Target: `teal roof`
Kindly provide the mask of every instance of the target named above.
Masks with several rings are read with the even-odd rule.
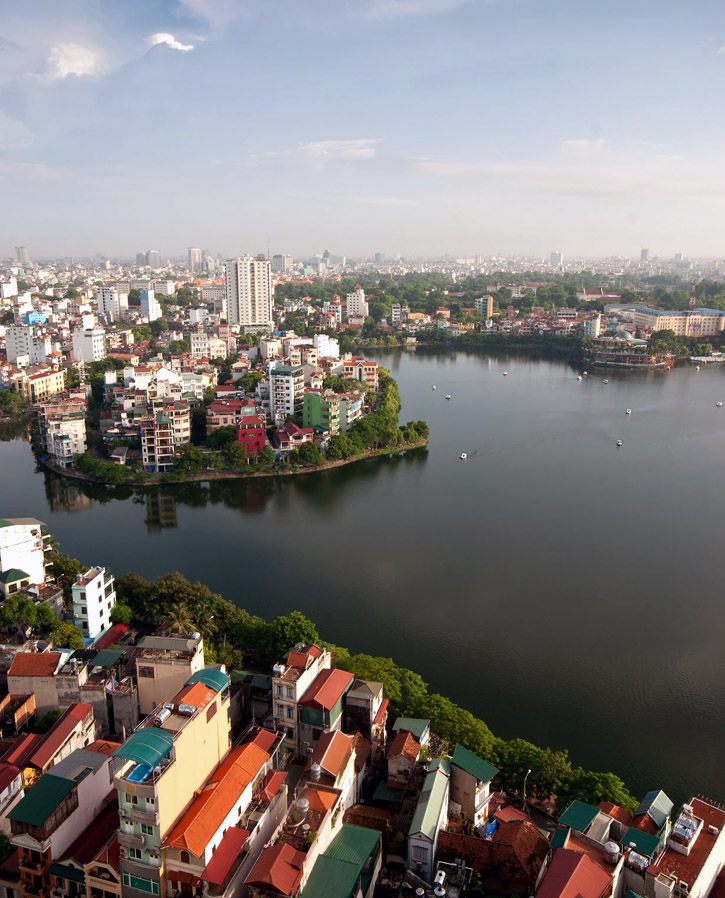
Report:
[[[218,693],[229,686],[229,677],[217,669],[213,668],[205,668],[196,672],[187,680],[185,685],[189,685],[197,682],[201,682],[208,687],[213,689]]]
[[[113,753],[113,757],[118,757],[155,766],[169,754],[173,741],[172,735],[167,731],[157,728],[146,727],[135,732]]]
[[[648,857],[652,857],[655,853],[659,845],[659,841],[658,837],[641,831],[631,826],[626,832],[621,843],[623,847],[632,847],[632,842],[636,851]]]
[[[103,649],[94,656],[90,667],[101,667],[106,668],[113,667],[125,653],[123,649]]]
[[[318,858],[300,898],[352,898],[367,859],[376,852],[380,841],[380,832],[348,824],[344,824],[338,834],[323,855]]]
[[[566,843],[570,831],[567,827],[566,829],[558,829],[553,832],[549,843],[549,847],[551,850],[564,847]]]
[[[393,728],[394,732],[402,730],[411,732],[420,742],[424,734],[428,729],[430,724],[429,720],[413,718],[401,717],[395,721]]]
[[[70,880],[81,883],[85,882],[85,876],[84,872],[76,867],[58,862],[53,862],[48,871],[55,876],[59,877],[63,877]]]
[[[431,764],[424,783],[409,830],[408,835],[422,834],[431,841],[435,840],[436,830],[448,789],[450,774],[450,763],[442,760],[433,760]]]
[[[559,818],[559,823],[580,832],[585,832],[600,812],[597,807],[575,800],[569,806],[566,810]]]
[[[20,569],[10,568],[0,574],[0,583],[7,584],[16,582],[25,579],[29,579],[29,574],[28,574]]]
[[[380,783],[375,790],[373,797],[374,800],[397,803],[402,803],[405,796],[404,790],[391,788],[385,783]]]
[[[482,783],[490,782],[500,770],[482,759],[459,744],[457,744],[454,751],[451,763],[468,773]]]
[[[648,793],[641,802],[635,813],[635,817],[642,814],[647,813],[660,830],[664,825],[666,820],[669,818],[673,808],[673,803],[664,792],[655,790]]]
[[[628,889],[626,893],[625,894],[625,898],[643,898],[643,896],[631,889]]]
[[[77,784],[73,781],[55,776],[49,773],[42,776],[37,782],[11,810],[7,815],[9,819],[37,827],[41,827]]]

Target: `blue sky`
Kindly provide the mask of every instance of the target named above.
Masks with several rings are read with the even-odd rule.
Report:
[[[635,254],[645,245],[655,254],[724,255],[725,251],[725,103],[725,7],[720,0],[658,0],[203,0],[0,0],[0,256],[22,243],[36,255],[105,253],[113,256],[150,248],[181,255],[189,244],[228,254],[266,250],[304,254],[330,249],[335,254],[507,253],[584,255]]]

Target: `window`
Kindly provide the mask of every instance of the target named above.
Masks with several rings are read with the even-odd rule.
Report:
[[[189,864],[190,862],[190,855],[188,851],[182,850],[180,853],[180,860],[182,863]]]
[[[128,850],[128,854],[131,859],[135,859],[139,860],[142,859],[142,850],[137,848],[130,847]]]
[[[286,686],[286,696],[291,699],[294,698],[294,694],[293,689],[291,686]]]
[[[80,592],[80,596],[79,597],[81,602],[85,602],[86,600],[86,595],[85,590],[84,590]]]
[[[127,793],[126,795],[128,803],[132,805],[137,806],[139,801],[138,796],[131,793]]]
[[[288,719],[289,718],[293,718],[294,714],[294,709],[291,707],[287,707],[286,711]]]
[[[217,707],[215,702],[209,706],[206,716],[206,721],[209,722],[213,718],[217,711]]]
[[[413,860],[422,862],[426,862],[428,858],[428,851],[426,847],[418,846],[413,846],[412,849]]]
[[[148,824],[142,823],[141,826],[141,832],[144,834],[148,835],[152,835],[154,827]]]
[[[282,697],[283,693],[283,688],[281,684],[276,685],[276,693],[278,697]]]

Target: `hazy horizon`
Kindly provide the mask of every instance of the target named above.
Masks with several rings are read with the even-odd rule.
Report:
[[[0,255],[26,244],[33,258],[94,255],[129,257],[153,247],[164,257],[181,255],[190,244],[231,255],[267,250],[306,257],[328,248],[334,255],[423,257],[497,255],[545,258],[556,249],[569,258],[636,257],[643,246],[663,261],[682,251],[689,259],[724,255],[725,235],[719,208],[725,191],[725,136],[718,112],[725,83],[725,19],[716,0],[692,7],[649,0],[583,4],[574,0],[158,0],[153,6],[140,0],[60,0],[51,6],[41,0],[0,1],[0,180],[4,197]]]

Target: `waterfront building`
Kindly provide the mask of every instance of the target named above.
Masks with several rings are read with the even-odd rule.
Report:
[[[154,289],[144,289],[140,291],[140,305],[141,315],[146,318],[150,322],[160,319],[163,313],[161,306],[155,295]]]
[[[304,389],[304,369],[300,366],[271,368],[269,374],[271,409],[275,421],[279,422],[284,421],[287,416],[295,417],[302,412]]]
[[[352,673],[331,667],[320,672],[298,701],[297,753],[301,758],[314,751],[318,741],[324,732],[342,730],[345,697],[355,679]]]
[[[313,343],[319,358],[333,358],[337,359],[340,355],[339,342],[336,338],[323,334],[315,334],[313,338]]]
[[[460,745],[456,745],[451,762],[451,800],[457,802],[463,812],[476,830],[485,824],[488,817],[488,809],[491,796],[490,783],[499,770]]]
[[[226,260],[226,294],[227,318],[230,325],[237,326],[242,330],[263,331],[271,331],[274,323],[273,314],[273,290],[271,270],[269,261],[257,259],[248,256]]]
[[[347,294],[346,301],[346,312],[348,318],[358,316],[364,318],[369,315],[369,306],[363,289],[360,285],[356,285],[355,290]]]
[[[86,412],[85,403],[71,400],[53,400],[39,404],[36,408],[39,440],[50,461],[62,468],[72,467],[74,458],[87,450],[86,433]]]
[[[362,394],[350,393],[345,394],[339,394],[339,424],[340,432],[344,434],[348,433],[354,425],[362,416],[364,397]]]
[[[340,397],[332,391],[324,391],[306,390],[303,397],[302,419],[303,427],[308,428],[317,428],[334,435],[340,432]]]
[[[120,861],[124,898],[134,898],[141,893],[167,895],[167,852],[161,848],[196,793],[220,764],[231,748],[229,710],[229,678],[218,669],[202,669],[189,678],[183,688],[162,704],[157,705],[131,736],[113,753],[111,769],[114,787],[118,793]]]
[[[65,390],[66,380],[66,374],[65,370],[42,365],[27,369],[17,377],[13,377],[15,387],[31,405],[35,405],[46,401]]]
[[[5,341],[7,362],[21,364],[25,367],[46,362],[53,350],[50,337],[43,328],[35,325],[9,325],[6,330]]]
[[[135,656],[139,706],[140,714],[147,715],[157,706],[176,693],[190,677],[204,668],[204,655],[203,640],[199,633],[189,635],[147,636],[140,641]]]
[[[379,367],[377,362],[370,361],[358,358],[351,358],[353,359],[343,361],[343,377],[365,383],[367,387],[374,390],[378,390],[379,378]]]
[[[586,319],[584,323],[584,334],[595,339],[600,337],[601,331],[601,315],[596,315],[591,318]]]
[[[451,765],[447,760],[435,760],[431,762],[422,788],[408,832],[408,860],[410,869],[427,882],[433,882],[434,860],[439,833],[447,821],[450,796]]]
[[[474,304],[476,311],[483,315],[486,319],[490,319],[493,314],[493,296],[489,295],[486,295],[474,298]]]
[[[30,584],[41,586],[46,582],[46,570],[50,563],[46,559],[46,553],[50,551],[50,534],[42,534],[43,522],[33,518],[9,518],[0,520],[0,574],[13,570],[24,572]]]
[[[94,640],[111,626],[111,613],[116,601],[114,578],[105,568],[97,566],[89,569],[83,574],[78,574],[72,588],[73,613],[76,626],[82,631],[84,636]]]
[[[162,399],[152,399],[150,413],[140,419],[142,462],[143,466],[152,473],[164,473],[173,465],[175,450],[190,442],[191,428],[190,407],[187,402]]]
[[[272,673],[272,685],[273,715],[275,728],[284,733],[285,739],[284,746],[296,754],[298,750],[298,703],[322,670],[330,669],[331,663],[330,653],[314,645],[298,645],[288,653],[284,660],[274,665]]]
[[[257,415],[242,415],[237,424],[237,441],[246,448],[248,459],[254,459],[261,453],[266,444],[266,432],[265,423],[263,419]]]
[[[634,324],[636,328],[644,328],[651,331],[672,330],[676,336],[693,337],[699,337],[715,336],[725,330],[725,311],[716,309],[702,308],[680,311],[661,310],[648,307],[636,307],[634,311]]]

